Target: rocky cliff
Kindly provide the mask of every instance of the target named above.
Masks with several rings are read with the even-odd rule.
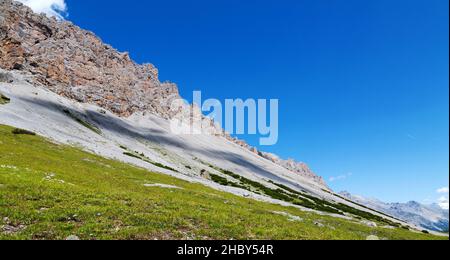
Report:
[[[67,21],[61,21],[35,13],[29,8],[18,2],[10,0],[0,0],[0,68],[7,70],[17,70],[31,74],[35,84],[39,84],[62,96],[76,100],[83,103],[93,103],[118,115],[126,117],[138,112],[151,113],[167,119],[177,116],[181,117],[182,121],[192,121],[192,114],[199,113],[199,109],[191,106],[181,105],[175,111],[170,107],[173,101],[180,98],[177,86],[171,83],[163,83],[159,81],[157,68],[151,64],[139,65],[132,61],[127,52],[120,52],[103,42],[91,32],[82,29]],[[313,180],[326,187],[324,180],[312,172],[306,164],[288,160],[283,160],[275,155],[261,152],[250,146],[245,142],[232,137],[225,133],[213,123],[203,119],[210,128],[207,132],[222,136],[238,145],[295,173]]]
[[[32,73],[36,81],[44,85],[51,90],[61,95],[83,102],[95,103],[122,116],[128,116],[138,111],[148,111],[164,117],[169,117],[168,108],[171,99],[178,97],[178,89],[174,84],[162,83],[158,80],[158,70],[151,64],[138,65],[132,61],[127,53],[120,52],[105,44],[91,32],[83,30],[67,21],[58,21],[54,18],[49,18],[43,15],[35,14],[32,10],[18,2],[7,0],[0,0],[0,67],[9,70],[20,70]]]

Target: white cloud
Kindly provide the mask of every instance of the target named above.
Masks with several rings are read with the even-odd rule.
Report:
[[[31,8],[34,12],[39,13],[44,13],[48,16],[51,17],[55,17],[59,19],[63,19],[67,14],[67,6],[65,2],[65,0],[19,0],[17,1],[21,2]]]
[[[449,191],[449,187],[443,187],[435,191],[439,194],[443,194],[437,201],[437,203],[442,209],[449,210],[449,195],[448,197]],[[448,195],[445,195],[446,194]]]
[[[443,197],[445,196],[441,197],[439,200],[439,203],[438,203],[441,208],[444,209],[448,210],[449,208],[449,198],[447,197]]]
[[[329,181],[332,182],[343,180],[344,180],[352,176],[354,174],[350,173],[348,173],[343,175],[332,177],[329,178]]]
[[[438,188],[437,193],[443,194],[446,194],[447,193],[448,195],[449,191],[449,187],[444,187],[439,189]]]

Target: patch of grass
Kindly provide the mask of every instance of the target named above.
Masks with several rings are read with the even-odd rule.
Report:
[[[398,240],[421,240],[436,239],[449,240],[447,238],[400,229],[371,228],[348,220],[301,211],[297,208],[266,203],[215,190],[200,184],[192,183],[116,161],[103,158],[74,147],[55,144],[39,136],[13,135],[11,127],[0,126],[0,226],[7,224],[19,228],[15,232],[7,234],[0,230],[0,240],[9,239],[63,239],[73,234],[84,240],[121,239],[212,239],[227,240],[232,239],[283,240],[287,239],[302,240],[365,240],[368,235],[375,235],[383,239]],[[145,187],[145,183],[156,183],[181,187],[175,190],[156,187]],[[290,221],[286,216],[273,214],[273,212],[282,212],[302,218],[305,221]],[[326,224],[326,228],[315,226],[315,222]]]
[[[164,165],[160,163],[154,162],[149,162],[155,166],[159,167],[160,168],[161,168],[175,172],[179,172],[177,170],[171,167]]]
[[[102,134],[101,130],[92,124],[87,121],[83,119],[74,112],[67,109],[64,109],[63,112],[68,116],[83,126],[97,134],[101,135]]]
[[[0,105],[4,105],[10,103],[10,98],[9,98],[1,93],[0,94]]]
[[[131,157],[142,160],[155,166],[161,168],[175,172],[179,172],[175,169],[157,162],[152,161],[148,158],[142,153],[126,151],[127,152],[123,152],[123,154],[128,156]]]
[[[28,130],[18,128],[14,128],[12,131],[12,134],[17,135],[34,135],[32,136],[37,135],[33,132]]]
[[[248,190],[248,187],[244,186],[234,182],[232,182],[225,178],[217,175],[213,174],[210,173],[209,175],[212,181],[213,181],[223,186],[227,186],[244,189],[244,190]]]
[[[127,152],[122,153],[127,156],[139,159],[142,159],[141,156],[134,154],[136,153]]]

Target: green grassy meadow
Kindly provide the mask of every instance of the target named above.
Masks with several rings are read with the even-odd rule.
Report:
[[[194,184],[161,174],[155,173],[124,163],[103,158],[73,147],[55,144],[39,136],[13,134],[13,128],[6,126],[0,126],[0,240],[19,239],[64,239],[72,234],[84,240],[149,239],[237,239],[316,240],[327,239],[364,240],[371,234],[383,239],[396,240],[449,239],[398,228],[389,229],[381,227],[373,228],[360,224],[357,220],[351,221],[302,211],[293,207],[286,207],[257,201],[218,191],[199,184]],[[177,188],[157,187],[161,184],[175,186]]]

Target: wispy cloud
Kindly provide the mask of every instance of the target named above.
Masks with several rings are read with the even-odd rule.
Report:
[[[31,8],[34,12],[39,13],[43,13],[50,17],[55,17],[59,19],[65,19],[63,18],[67,16],[67,5],[65,1],[66,0],[19,0],[17,1],[21,2]]]
[[[329,180],[331,182],[339,181],[344,180],[352,176],[354,174],[350,173],[346,173],[348,174],[345,174],[333,177],[330,177]]]
[[[449,198],[447,197],[443,197],[445,196],[441,197],[438,201],[439,206],[443,209],[449,210]]]
[[[447,193],[448,195],[449,191],[449,187],[444,187],[439,189],[438,188],[437,193],[442,194],[446,194]]]
[[[449,191],[449,187],[443,187],[435,191],[439,194],[446,194],[448,195],[441,196],[438,200],[438,205],[443,209],[448,210],[449,208],[449,195],[448,197]]]

